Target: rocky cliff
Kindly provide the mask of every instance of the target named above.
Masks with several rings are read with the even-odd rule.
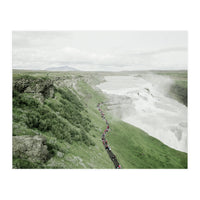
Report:
[[[33,94],[35,98],[37,98],[42,102],[47,98],[52,97],[54,96],[54,92],[55,88],[51,79],[45,78],[36,78],[29,76],[24,76],[19,79],[15,79],[13,82],[13,90],[17,91],[20,93],[31,93]]]

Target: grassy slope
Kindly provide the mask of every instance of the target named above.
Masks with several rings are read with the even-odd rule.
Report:
[[[68,153],[66,154],[64,159],[58,159],[54,158],[48,162],[48,165],[52,166],[52,163],[55,163],[56,166],[58,166],[60,162],[64,162],[66,166],[66,168],[96,168],[103,169],[114,168],[114,167],[108,156],[106,151],[104,149],[101,140],[101,135],[105,127],[105,125],[100,116],[98,111],[96,107],[97,103],[95,102],[99,102],[104,99],[102,95],[95,91],[89,86],[83,82],[81,81],[78,85],[78,90],[81,91],[82,95],[82,102],[85,102],[86,106],[87,106],[88,114],[94,125],[93,129],[88,133],[93,139],[95,146],[89,146],[89,147],[83,144],[79,143],[73,143],[67,151]],[[81,159],[81,163],[80,161],[79,159]]]
[[[175,99],[181,103],[182,103],[187,106],[188,103],[187,98],[187,71],[180,71],[174,72],[170,71],[166,72],[165,71],[163,72],[158,72],[158,74],[168,76],[174,80],[174,84],[172,85],[170,89],[169,94],[170,97]]]
[[[111,131],[108,139],[114,152],[115,152],[123,168],[187,168],[187,154],[175,150],[170,148],[162,143],[158,140],[150,136],[140,129],[137,128],[123,122],[113,121],[111,124]]]
[[[63,108],[59,111],[51,108],[55,107],[55,109],[60,105],[65,106],[59,101],[63,99],[60,92],[55,92],[55,98],[49,98],[44,101],[44,104],[40,104],[40,103],[36,101],[39,105],[39,107],[34,105],[31,106],[32,102],[31,99],[35,103],[34,99],[31,94],[19,94],[15,95],[13,99],[15,103],[13,105],[13,135],[34,135],[38,134],[43,135],[47,138],[47,143],[51,148],[54,154],[52,158],[46,163],[36,165],[32,163],[28,162],[30,164],[26,165],[27,161],[17,158],[13,158],[13,167],[18,168],[22,167],[23,168],[79,168],[113,168],[113,165],[106,153],[101,142],[100,136],[103,131],[104,127],[104,123],[100,119],[99,113],[97,111],[95,103],[93,103],[93,106],[90,105],[91,110],[88,109],[91,120],[92,119],[90,131],[86,133],[94,145],[87,145],[84,141],[80,141],[68,140],[68,138],[61,138],[58,130],[54,132],[54,131],[43,130],[34,126],[30,128],[28,123],[26,122],[30,112],[30,117],[35,116],[37,117],[37,113],[41,112],[41,110],[46,109],[43,116],[40,113],[40,119],[42,118],[47,124],[48,120],[48,116],[55,114],[57,115],[54,118],[54,125],[58,122],[58,127],[64,124],[61,123],[67,124],[68,127],[76,128],[71,122],[63,117],[60,113]],[[95,91],[93,93],[89,94],[87,90],[82,91],[82,95],[86,97],[85,101],[89,97],[97,102],[102,100],[102,96],[97,94]],[[46,73],[30,73],[37,79],[46,76]],[[79,103],[83,105],[86,111],[82,111],[84,116],[88,117],[88,115],[85,102],[80,100]],[[18,79],[22,76],[28,74],[23,72],[18,74],[14,73],[13,76],[14,79]],[[63,77],[63,74],[57,73],[53,73],[53,76],[51,73],[51,78],[58,75]],[[31,105],[22,105],[21,99],[26,103]],[[75,119],[76,115],[75,116],[72,112],[71,117]],[[70,108],[76,109],[72,104]],[[63,134],[69,132],[64,130]],[[64,88],[64,90],[67,91],[67,87]],[[48,112],[48,115],[45,119],[45,116]],[[59,153],[62,153],[62,156],[59,156]],[[75,95],[80,98],[79,94]],[[38,109],[34,108],[38,107]],[[54,105],[56,106],[49,106]]]
[[[106,106],[104,106],[103,109],[106,114],[107,118],[110,124],[111,129],[107,137],[109,143],[111,147],[113,152],[117,157],[123,168],[187,168],[187,154],[173,149],[165,145],[158,140],[150,136],[146,133],[140,129],[121,121],[117,121],[110,116],[106,111]],[[94,109],[97,101],[98,103],[100,99],[97,98],[99,94],[96,94],[87,99],[90,117],[94,118],[94,122],[99,123],[103,120],[96,116],[96,109]],[[95,94],[92,88],[83,83],[82,84],[82,91],[87,90],[89,94]]]
[[[187,168],[187,154],[171,149],[156,139],[151,137],[140,129],[120,121],[116,121],[107,113],[106,113],[110,124],[111,130],[107,138],[110,145],[113,151],[116,155],[123,168]],[[75,93],[78,91],[79,95],[78,95],[87,111],[89,117],[93,125],[91,129],[87,134],[91,138],[95,145],[87,145],[80,141],[74,141],[70,144],[64,140],[61,140],[44,132],[39,132],[47,137],[48,142],[54,143],[54,146],[58,146],[59,152],[63,152],[63,157],[58,156],[56,148],[55,150],[55,155],[42,167],[49,168],[115,168],[109,157],[104,149],[100,138],[102,133],[105,128],[105,123],[101,118],[99,113],[96,107],[97,103],[106,100],[102,93],[96,91],[83,81],[79,81]],[[28,130],[33,134],[35,130],[27,129],[19,123],[15,123],[24,130],[24,134],[26,134]],[[55,101],[55,99],[48,99],[48,101]],[[106,106],[102,108],[106,111]],[[17,129],[12,132],[16,133]],[[18,135],[23,133],[21,131]],[[52,72],[51,76],[54,76]]]

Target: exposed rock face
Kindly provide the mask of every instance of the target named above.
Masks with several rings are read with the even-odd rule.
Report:
[[[21,80],[17,80],[13,82],[13,88],[20,92],[24,92],[29,85],[29,82],[31,82],[27,79],[19,79]]]
[[[46,98],[52,98],[54,95],[54,88],[53,81],[49,79],[42,79],[24,78],[20,78],[22,79],[15,80],[13,83],[13,89],[16,90],[21,93],[33,93],[35,97],[41,100],[42,101]]]
[[[46,141],[45,137],[41,136],[31,136],[26,135],[22,136],[13,136],[13,156],[15,156],[21,158],[27,159],[32,162],[44,162],[48,159],[49,155],[49,153],[47,149]]]

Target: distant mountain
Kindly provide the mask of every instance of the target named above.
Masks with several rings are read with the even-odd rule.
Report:
[[[70,67],[66,66],[62,66],[60,67],[55,67],[47,68],[44,70],[51,71],[79,71],[77,69]]]

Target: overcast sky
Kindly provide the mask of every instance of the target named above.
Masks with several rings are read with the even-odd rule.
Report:
[[[100,70],[116,71],[127,70],[166,69],[187,69],[187,32],[183,31],[65,31],[56,32],[52,31],[50,32],[13,32],[13,68],[28,69],[45,69],[51,67],[58,67],[65,66],[72,67],[79,70],[89,70],[93,71]]]

